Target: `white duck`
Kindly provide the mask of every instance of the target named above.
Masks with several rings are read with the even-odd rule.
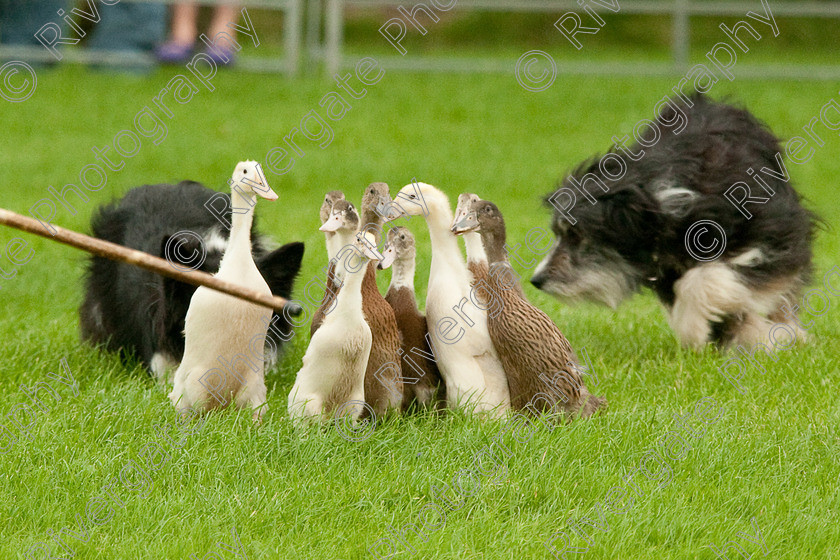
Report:
[[[331,215],[331,211],[333,204],[339,200],[345,199],[344,193],[338,190],[334,190],[326,193],[324,201],[320,209],[319,217],[322,225],[327,222]],[[337,241],[334,231],[324,231],[327,251],[328,261],[333,259],[341,246],[336,246]]]
[[[359,217],[353,205],[345,200],[338,200],[333,204],[330,219],[321,226],[321,231],[334,231],[341,248],[336,256],[344,280],[332,311],[326,315],[320,327],[312,336],[294,385],[289,395],[288,408],[290,416],[295,420],[329,414],[345,402],[365,400],[364,382],[372,341],[371,329],[365,320],[362,309],[362,285],[369,260],[379,260],[383,257],[375,249],[375,242],[372,234],[356,234],[359,223]],[[357,420],[362,409],[358,406],[348,410],[348,415]]]
[[[450,230],[453,217],[448,197],[434,186],[423,183],[413,183],[403,187],[394,200],[404,214],[411,216],[425,215],[432,245],[432,256],[426,302],[426,315],[437,363],[446,385],[447,397],[453,406],[474,406],[476,411],[491,411],[500,416],[511,407],[507,378],[489,336],[486,313],[471,303],[471,275],[465,263],[455,235]],[[462,312],[469,320],[461,317]]]
[[[200,286],[192,297],[185,321],[185,350],[183,359],[174,376],[174,387],[169,396],[172,403],[181,411],[197,405],[205,411],[225,405],[233,399],[240,409],[249,404],[254,408],[253,419],[259,423],[265,411],[266,392],[263,361],[250,359],[249,342],[257,335],[265,336],[273,310]],[[252,256],[250,233],[257,194],[268,200],[275,200],[279,197],[270,187],[258,163],[253,161],[243,161],[236,166],[232,178],[231,200],[233,211],[229,242],[216,277],[268,295],[272,293],[258,270]]]
[[[475,231],[462,234],[465,244],[468,268],[473,277],[472,285],[486,277],[489,270],[489,265],[487,255],[480,234]],[[454,219],[450,229],[455,234],[455,224],[464,220],[471,211],[471,206],[474,201],[480,201],[480,196],[470,193],[464,193],[459,196]]]
[[[335,276],[335,264],[333,260],[341,246],[335,246],[338,241],[333,230],[329,226],[324,232],[327,250],[328,262],[326,269],[325,290],[320,305],[313,315],[310,330],[310,338],[321,325],[328,309],[332,307],[337,292],[340,288]],[[327,192],[320,210],[320,219],[322,226],[331,218],[332,205],[337,201],[345,199],[344,193],[337,190]]]

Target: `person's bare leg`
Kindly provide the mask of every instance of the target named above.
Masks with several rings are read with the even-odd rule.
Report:
[[[226,31],[235,41],[236,37],[236,31],[227,25],[229,24],[238,24],[240,14],[238,6],[234,4],[223,4],[216,7],[208,32],[208,34],[211,38],[216,36],[219,32]]]
[[[195,3],[191,2],[185,2],[174,5],[172,9],[172,16],[170,41],[182,45],[191,45],[195,42],[197,35],[197,22],[199,6]]]

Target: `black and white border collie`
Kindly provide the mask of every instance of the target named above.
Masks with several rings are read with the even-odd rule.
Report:
[[[181,361],[184,350],[184,321],[195,287],[128,264],[94,256],[89,259],[84,300],[80,309],[81,337],[91,344],[100,344],[112,351],[120,351],[124,357],[134,356],[160,380]],[[177,267],[197,269],[210,273],[217,272],[228,241],[228,228],[205,205],[213,198],[212,207],[220,208],[219,197],[226,197],[226,220],[229,225],[231,216],[229,195],[212,190],[196,182],[184,181],[176,185],[167,184],[145,185],[131,189],[120,201],[98,208],[91,220],[92,234],[96,237],[167,259]],[[275,295],[290,299],[295,279],[300,268],[304,250],[304,243],[292,242],[272,251],[268,250],[269,239],[256,233],[256,221],[252,230],[252,250],[257,267]],[[289,340],[292,327],[282,314],[274,313],[265,354],[268,365],[273,365],[277,358],[272,350],[281,348],[284,339]],[[187,234],[175,235],[184,230],[198,235]]]
[[[531,279],[534,286],[565,300],[587,299],[615,306],[645,286],[652,289],[667,309],[670,324],[682,344],[696,348],[711,342],[723,347],[766,341],[771,325],[782,322],[795,330],[796,302],[811,273],[812,242],[818,218],[803,206],[792,185],[777,137],[749,112],[695,93],[678,109],[668,104],[655,121],[661,135],[654,145],[655,136],[589,161],[576,168],[545,201],[554,208],[552,224],[556,242]],[[718,245],[720,253],[703,260],[700,250]]]

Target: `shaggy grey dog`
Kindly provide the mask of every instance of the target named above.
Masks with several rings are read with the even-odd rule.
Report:
[[[555,209],[552,225],[557,241],[530,281],[536,287],[564,299],[598,301],[613,307],[645,286],[653,290],[666,308],[670,324],[684,345],[698,348],[709,342],[727,346],[765,341],[773,323],[783,323],[795,329],[796,301],[811,272],[812,243],[817,217],[802,206],[783,159],[779,139],[749,112],[696,94],[668,104],[634,146],[620,145],[600,158],[587,161],[572,172],[545,201]]]

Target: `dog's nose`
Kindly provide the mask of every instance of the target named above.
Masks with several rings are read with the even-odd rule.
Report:
[[[298,316],[302,313],[303,309],[302,309],[301,305],[295,302],[290,301],[286,303],[285,307],[290,315],[294,317]]]
[[[545,282],[545,279],[540,275],[534,275],[531,279],[530,281],[532,285],[536,287],[537,289],[541,289]]]

